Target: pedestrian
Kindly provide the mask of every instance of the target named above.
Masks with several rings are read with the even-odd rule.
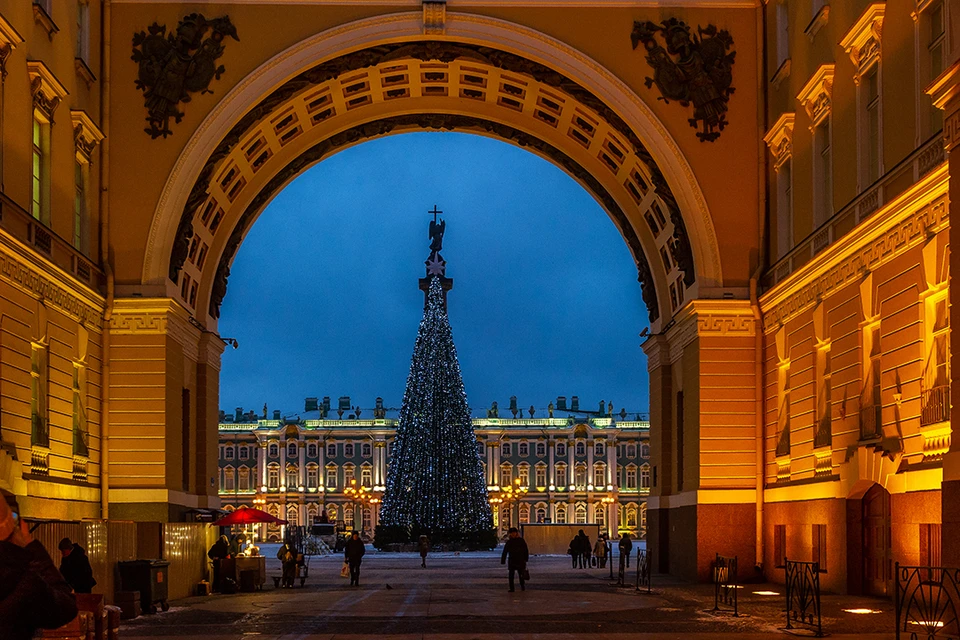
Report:
[[[420,555],[422,560],[421,565],[424,569],[426,566],[425,562],[430,548],[430,541],[427,535],[423,534],[419,536],[418,544]]]
[[[365,546],[360,537],[359,532],[354,531],[344,547],[344,557],[349,566],[350,574],[350,586],[359,586],[360,569],[362,558],[365,553]]]
[[[60,572],[77,594],[90,594],[97,583],[93,576],[93,571],[84,549],[78,544],[65,537],[57,544],[61,554]]]
[[[41,543],[32,539],[25,522],[19,520],[19,510],[16,505],[9,505],[0,495],[0,630],[4,640],[30,640],[38,628],[52,629],[65,625],[77,616],[76,598],[71,592],[71,588],[57,569]]]
[[[629,561],[633,545],[628,533],[623,533],[618,545],[621,557],[624,558],[625,567],[629,568]]]
[[[246,541],[246,537],[244,533],[236,534],[230,543],[229,552],[230,557],[234,558],[241,555]]]
[[[281,586],[284,587],[292,588],[297,571],[297,556],[296,549],[290,544],[285,541],[278,551],[277,558],[281,561],[282,571]]]
[[[582,529],[578,532],[579,544],[579,568],[588,568],[590,563],[591,545],[588,537]]]
[[[598,568],[605,568],[606,560],[606,546],[603,535],[598,537],[598,538],[594,546],[593,555],[597,558]]]
[[[572,568],[576,569],[578,565],[579,547],[579,539],[577,535],[571,541],[568,548],[568,553],[572,558]]]
[[[515,592],[515,571],[519,576],[520,590],[525,591],[525,582],[528,577],[526,566],[529,556],[529,551],[525,541],[519,534],[517,527],[510,527],[508,535],[508,539],[504,546],[501,558],[501,565],[506,564],[509,556],[508,571],[509,569],[509,592]]]
[[[221,587],[221,562],[229,556],[229,540],[225,535],[221,535],[208,552],[208,558],[212,559],[213,567],[213,583],[212,588],[214,592],[219,592]]]

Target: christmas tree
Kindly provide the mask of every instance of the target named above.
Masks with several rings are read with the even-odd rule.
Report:
[[[453,282],[444,276],[445,262],[439,253],[443,227],[433,222],[431,226],[431,253],[427,265],[427,277],[420,282],[426,293],[426,304],[416,340],[391,456],[376,543],[380,547],[389,542],[406,540],[426,532],[434,542],[460,543],[470,546],[492,546],[496,544],[491,511],[460,369],[446,309],[446,292]]]

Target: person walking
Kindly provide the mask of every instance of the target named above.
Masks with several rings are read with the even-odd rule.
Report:
[[[229,540],[225,535],[221,535],[208,552],[208,558],[212,559],[213,567],[213,583],[212,588],[214,592],[219,592],[221,587],[221,562],[229,556]]]
[[[568,548],[568,553],[572,558],[572,568],[576,569],[578,565],[579,547],[579,540],[578,536],[574,536],[571,541]]]
[[[590,543],[589,538],[582,529],[578,532],[579,542],[580,551],[579,562],[579,568],[588,568],[590,564],[590,556],[592,547]]]
[[[419,552],[422,560],[421,565],[424,569],[426,566],[425,562],[430,548],[430,541],[427,535],[420,535],[418,540]]]
[[[605,568],[606,562],[606,545],[603,534],[598,538],[594,546],[593,555],[597,558],[598,568]]]
[[[277,558],[282,562],[282,576],[281,583],[282,587],[293,588],[297,570],[297,555],[296,550],[289,542],[285,542],[278,551]]]
[[[360,537],[359,532],[354,531],[344,547],[344,557],[349,566],[350,574],[350,586],[359,586],[360,569],[362,558],[365,553],[365,546]]]
[[[77,594],[90,594],[97,583],[93,576],[93,571],[84,549],[78,544],[65,537],[57,544],[62,558],[59,571]]]
[[[509,592],[515,592],[515,571],[519,576],[520,590],[525,591],[525,583],[527,576],[527,571],[526,567],[529,557],[529,551],[525,541],[519,534],[517,527],[510,527],[508,535],[508,539],[504,546],[501,558],[501,565],[507,564],[509,573]]]
[[[0,495],[0,629],[4,640],[31,640],[38,628],[53,629],[65,625],[76,617],[78,611],[75,597],[70,586],[59,572],[41,543],[32,539],[25,522],[21,521],[15,504],[11,507]]]
[[[623,533],[618,545],[621,557],[624,558],[625,567],[629,569],[629,561],[633,546],[632,542],[628,533]]]

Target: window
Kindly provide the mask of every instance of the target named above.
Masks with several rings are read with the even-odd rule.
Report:
[[[279,466],[275,464],[270,464],[268,467],[268,488],[273,489],[277,489],[279,486]]]
[[[861,106],[860,138],[861,142],[860,148],[861,176],[862,182],[861,189],[865,189],[880,177],[881,170],[880,76],[878,64],[874,64],[870,69],[862,72],[858,88]]]
[[[556,510],[556,523],[561,524],[566,524],[567,520],[567,510],[566,505],[561,503],[557,505]]]
[[[586,487],[587,481],[587,471],[585,465],[579,464],[575,469],[575,484],[578,489],[582,489]]]
[[[369,443],[363,443],[361,446],[361,453],[362,457],[367,458],[372,457],[372,445]]]
[[[287,447],[287,458],[296,458],[298,454],[298,447],[296,442],[288,442]]]
[[[793,230],[792,169],[792,157],[787,157],[777,168],[777,197],[776,201],[777,219],[777,258],[783,258],[793,247]]]
[[[543,442],[536,442],[536,457],[546,457],[546,444]]]
[[[509,463],[501,465],[500,473],[500,486],[505,487],[511,485],[513,480],[512,475],[512,466]]]
[[[543,503],[537,503],[535,512],[536,518],[536,522],[539,524],[545,523],[547,514],[546,505]]]
[[[330,503],[326,503],[326,511],[328,516],[328,520],[332,523],[338,522],[338,508],[336,504]]]
[[[49,375],[47,355],[47,349],[45,345],[32,342],[31,357],[31,445],[49,447],[49,432],[47,404],[48,400]]]
[[[328,443],[326,446],[326,455],[331,458],[336,457],[337,453],[337,447],[336,443]]]
[[[88,0],[78,0],[77,7],[77,28],[76,51],[75,57],[81,60],[85,63],[89,63],[89,9]]]
[[[566,465],[562,463],[558,463],[555,467],[555,485],[558,490],[565,490],[567,486],[567,476]]]
[[[814,185],[814,229],[818,228],[833,215],[832,156],[832,148],[831,123],[832,117],[828,115],[814,129],[814,169],[813,173]]]
[[[277,457],[279,454],[279,446],[275,443],[271,443],[269,446],[268,453],[269,457]]]
[[[637,448],[635,444],[628,444],[626,450],[627,452],[625,456],[632,459],[637,457]]]
[[[626,490],[633,490],[637,489],[637,468],[633,465],[629,465],[626,470]]]
[[[649,459],[650,455],[650,445],[644,442],[641,446],[641,457],[645,459]]]
[[[779,363],[778,370],[778,415],[776,456],[790,456],[790,372],[789,361]]]
[[[863,396],[861,400],[861,413],[860,417],[861,439],[868,439],[880,436],[882,432],[882,397],[881,374],[881,341],[880,324],[877,322],[864,327],[863,332],[864,373]]]
[[[594,519],[596,524],[600,525],[601,528],[605,526],[606,522],[606,512],[605,503],[599,502],[594,504]]]
[[[328,466],[326,470],[326,487],[329,489],[333,489],[337,488],[338,484],[338,472],[336,466]]]
[[[812,561],[819,564],[819,572],[823,573],[827,573],[827,526],[822,524],[814,524],[812,527],[812,541],[811,545],[812,551]]]
[[[918,110],[921,120],[922,139],[926,139],[943,128],[943,111],[932,104],[924,89],[943,72],[945,64],[945,9],[943,0],[934,0],[921,12],[919,22],[918,53],[921,70],[918,97],[921,105]]]
[[[373,527],[372,526],[372,510],[369,506],[362,507],[362,530],[367,531],[371,531]]]
[[[586,446],[584,442],[580,441],[576,443],[575,456],[586,456]]]
[[[920,565],[936,567],[942,566],[941,524],[920,524]]]
[[[89,453],[89,439],[86,408],[87,389],[86,382],[86,367],[82,364],[74,362],[73,387],[73,452],[75,456],[87,457]]]
[[[49,226],[49,168],[50,164],[49,151],[49,132],[50,126],[49,121],[43,118],[39,112],[35,112],[33,120],[32,147],[32,189],[31,214],[37,220]]]
[[[311,489],[316,489],[318,485],[318,481],[319,469],[316,464],[312,464],[307,466],[307,487]]]
[[[223,489],[226,491],[235,491],[235,471],[233,467],[226,467],[224,470],[224,482]]]
[[[529,487],[530,484],[529,479],[529,465],[525,464],[518,465],[518,478],[520,482],[520,487]]]
[[[344,456],[348,458],[352,458],[355,454],[354,447],[354,443],[344,443]]]
[[[344,523],[348,531],[354,529],[354,508],[348,505],[344,505],[343,514]]]
[[[605,448],[603,442],[597,441],[594,445],[594,455],[602,457],[604,454]]]
[[[353,464],[348,464],[344,466],[344,486],[346,487],[355,484],[355,468]]]
[[[556,456],[563,457],[567,455],[566,447],[566,443],[562,442],[558,442],[556,445]]]
[[[361,485],[366,487],[370,487],[373,485],[372,476],[372,468],[368,465],[361,468]]]
[[[501,455],[507,457],[511,456],[511,443],[507,442],[503,442],[501,445]]]
[[[618,489],[621,485],[623,474],[623,469],[622,465],[617,465],[616,469],[616,473],[615,484]]]
[[[535,477],[536,487],[541,488],[545,488],[547,485],[547,481],[546,477],[547,473],[547,469],[545,465],[541,464],[538,464],[535,469]]]
[[[645,532],[647,525],[647,507],[646,503],[643,503],[640,508],[640,526]]]
[[[519,522],[525,524],[530,522],[530,504],[523,504],[519,505]]]
[[[225,459],[230,460],[234,459],[234,447],[232,446],[228,446],[226,447],[225,448]]]
[[[316,458],[318,454],[318,449],[317,444],[313,443],[309,443],[307,449],[307,456],[311,458]]]
[[[774,559],[775,567],[784,567],[786,558],[786,525],[774,525]]]
[[[87,168],[86,164],[76,159],[75,164],[75,185],[73,239],[73,244],[74,248],[83,253],[87,253],[86,233],[87,219],[87,200],[86,196]]]
[[[777,57],[777,68],[781,67],[786,60],[790,57],[789,52],[789,26],[787,0],[782,0],[776,4],[776,23],[777,31],[776,35]]]
[[[241,445],[238,450],[239,458],[245,460],[249,458],[249,447]]]
[[[529,456],[529,444],[525,441],[518,444],[518,456],[525,457]]]
[[[946,295],[930,296],[926,304],[926,334],[930,336],[927,355],[922,382],[922,400],[921,427],[948,421],[950,417],[950,384],[951,380],[950,369],[950,329],[948,303]]]
[[[650,466],[647,464],[645,464],[640,467],[640,488],[645,489],[650,489]]]
[[[598,490],[602,490],[606,486],[605,473],[606,469],[604,463],[598,463],[594,465],[594,473],[593,484]]]
[[[285,479],[286,481],[286,486],[288,491],[295,491],[299,483],[297,467],[291,464],[287,466]]]
[[[814,447],[824,447],[832,445],[832,382],[830,348],[828,344],[817,349],[816,356],[816,368],[814,383],[816,391],[817,413],[817,421],[814,440]]]
[[[634,504],[628,504],[626,511],[626,524],[628,528],[632,529],[636,529],[637,525],[637,506]]]
[[[240,491],[248,491],[250,488],[250,469],[244,465],[239,468],[239,476],[238,487]]]
[[[575,507],[575,524],[587,524],[587,509],[585,503],[577,503]]]

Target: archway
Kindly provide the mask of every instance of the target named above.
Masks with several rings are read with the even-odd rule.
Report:
[[[556,40],[507,22],[463,14],[449,14],[446,34],[424,37],[419,13],[407,13],[356,22],[307,40],[276,56],[248,76],[217,106],[185,148],[166,185],[154,217],[141,284],[162,286],[208,329],[214,330],[231,262],[247,230],[271,198],[301,171],[335,152],[370,138],[422,128],[465,131],[501,138],[528,149],[561,167],[594,195],[615,222],[634,256],[654,332],[701,289],[722,284],[718,249],[706,205],[690,171],[669,135],[639,98],[601,66]],[[276,77],[287,78],[277,87]]]

